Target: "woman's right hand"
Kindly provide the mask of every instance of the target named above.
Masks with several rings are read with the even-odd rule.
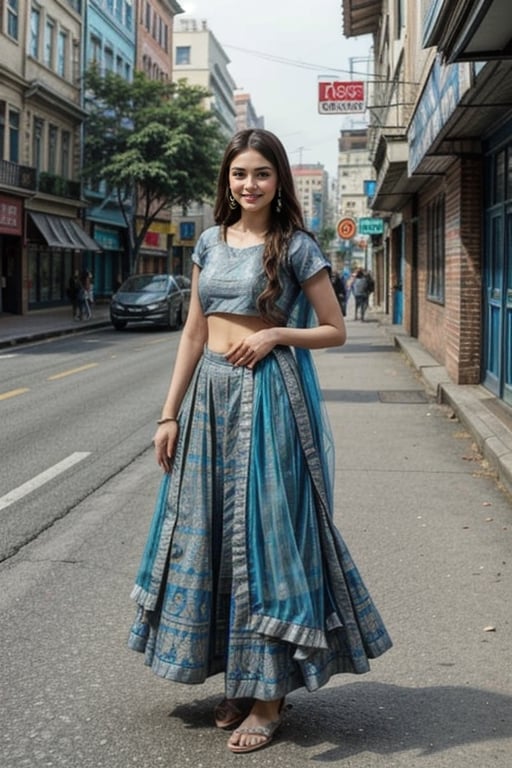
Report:
[[[177,421],[172,421],[159,426],[153,438],[153,442],[155,449],[155,454],[158,465],[167,473],[171,471],[178,437],[179,425]]]

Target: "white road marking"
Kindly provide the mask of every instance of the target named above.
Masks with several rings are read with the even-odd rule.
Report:
[[[75,452],[63,460],[8,493],[0,498],[0,510],[5,508],[19,500],[64,472],[90,455],[90,452]]]

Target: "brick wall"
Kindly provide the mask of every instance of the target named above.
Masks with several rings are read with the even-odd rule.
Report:
[[[480,156],[457,158],[441,181],[437,179],[419,196],[418,281],[418,337],[423,346],[446,368],[451,379],[457,384],[476,384],[480,382],[482,330],[481,275],[482,179],[482,161]],[[445,197],[445,304],[439,304],[427,299],[427,250],[426,211],[429,204],[444,191]]]

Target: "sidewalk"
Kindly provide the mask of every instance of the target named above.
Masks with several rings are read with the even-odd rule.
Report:
[[[67,306],[33,311],[26,315],[0,314],[0,350],[20,344],[42,340],[58,336],[88,331],[92,328],[102,327],[110,324],[109,304],[96,303],[93,310],[93,319],[86,321],[77,321],[73,319],[71,306]]]
[[[370,311],[367,319],[378,322],[422,378],[423,386],[441,402],[450,406],[459,420],[473,436],[480,452],[497,474],[499,480],[512,494],[512,410],[481,385],[456,385],[450,380],[446,371],[419,343],[416,339],[408,337],[400,326],[390,325],[388,317],[376,311]],[[45,310],[33,311],[28,316],[0,314],[0,350],[21,344],[69,334],[85,332],[110,325],[108,304],[96,304],[93,320],[77,322],[72,319],[70,306]]]

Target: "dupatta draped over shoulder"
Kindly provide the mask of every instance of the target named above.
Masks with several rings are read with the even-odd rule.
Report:
[[[225,672],[227,697],[253,696],[265,699],[277,698],[302,685],[315,691],[337,672],[365,673],[370,661],[391,647],[391,639],[333,520],[334,443],[310,350],[278,347],[252,370],[233,367],[220,355],[205,350],[183,402],[180,417],[180,435],[172,473],[163,477],[132,597],[140,607],[128,641],[131,648],[145,653],[146,662],[158,675],[181,682],[200,683],[213,673]],[[314,313],[300,289],[294,297],[289,326],[306,327],[314,322]]]

